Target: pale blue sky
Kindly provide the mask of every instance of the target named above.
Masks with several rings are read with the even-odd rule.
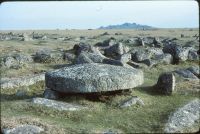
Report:
[[[57,29],[55,28],[64,29],[82,29],[95,28],[112,24],[121,24],[125,22],[144,24],[156,27],[167,28],[176,28],[199,27],[199,18],[198,3],[194,1],[81,1],[70,1],[63,2],[5,2],[0,5],[0,30],[11,30],[18,29],[16,30],[29,29]]]

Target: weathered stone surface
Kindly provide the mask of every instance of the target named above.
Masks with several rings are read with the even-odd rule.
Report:
[[[157,55],[156,54],[154,58],[158,63],[165,64],[169,64],[173,63],[173,58],[171,54],[165,53],[166,54]]]
[[[27,125],[21,125],[11,129],[3,129],[3,133],[6,134],[38,134],[44,131],[44,129],[40,127],[33,125],[29,125],[25,124]]]
[[[9,88],[13,88],[23,86],[27,86],[32,85],[39,81],[44,81],[45,79],[45,75],[43,74],[36,74],[38,75],[28,76],[17,78],[7,78],[1,79],[0,83],[1,89]]]
[[[188,56],[188,60],[199,60],[199,56],[196,50],[189,50]]]
[[[150,52],[152,56],[160,55],[164,54],[162,50],[163,49],[157,48],[151,47],[153,48],[147,48],[147,52],[148,50]]]
[[[136,104],[141,105],[143,106],[144,104],[145,103],[141,100],[142,99],[136,96],[135,96],[133,97],[132,97],[125,101],[121,104],[120,103],[120,108],[124,108],[129,107]]]
[[[154,38],[155,37],[149,37],[151,36],[147,37],[144,37],[143,39],[146,45],[147,44],[150,45],[148,44],[153,44]]]
[[[138,38],[137,42],[138,42],[139,45],[144,46],[145,46],[144,40],[142,38]]]
[[[34,57],[34,60],[35,62],[44,63],[57,62],[63,60],[64,56],[63,57],[63,53],[59,52],[54,52],[50,50],[43,50],[36,52],[36,53]]]
[[[84,51],[80,53],[76,59],[76,64],[91,63],[102,63],[103,61],[106,57],[100,53],[100,52],[97,48],[93,48],[93,52],[92,53],[90,52],[84,52]]]
[[[163,47],[163,45],[159,39],[160,38],[154,37],[153,44],[154,46],[159,48]]]
[[[199,131],[199,126],[200,114],[200,101],[199,99],[195,99],[184,106],[180,108],[174,113],[170,116],[166,125],[164,129],[164,132],[167,133],[193,133]],[[195,124],[198,126],[197,128],[193,128]]]
[[[44,98],[49,99],[55,99],[55,100],[60,98],[61,96],[61,94],[59,92],[46,88],[43,94]]]
[[[47,107],[53,108],[58,110],[61,111],[66,111],[64,110],[69,111],[74,111],[79,110],[87,108],[85,107],[80,105],[67,103],[68,102],[63,102],[52,100],[47,99],[43,98],[33,98],[32,101],[33,103],[43,105]]]
[[[3,67],[16,69],[21,68],[23,68],[21,67],[27,63],[33,62],[33,60],[31,56],[26,54],[20,53],[16,53],[18,54],[8,54],[8,55],[1,58],[0,61],[1,59],[0,66]]]
[[[114,65],[119,66],[123,66],[125,64],[121,62],[121,61],[107,58],[105,58],[104,60],[103,58],[103,63],[106,64]]]
[[[148,67],[146,64],[133,62],[134,61],[130,61],[126,64],[128,64],[133,67],[135,68],[142,69],[147,69]]]
[[[140,62],[143,63],[150,67],[152,67],[156,65],[157,63],[157,61],[152,59],[146,59]]]
[[[198,79],[198,77],[193,74],[190,70],[184,69],[181,69],[173,71],[181,77],[188,79]]]
[[[193,49],[189,47],[183,47],[180,45],[178,45],[174,43],[168,43],[170,44],[166,44],[163,49],[163,52],[168,53],[169,53],[173,56],[174,60],[174,62],[185,61],[188,59],[189,51]]]
[[[146,60],[155,59],[155,57],[159,55],[163,55],[164,54],[162,50],[163,49],[155,48],[137,48],[132,50],[130,51],[132,52],[130,52],[132,56],[132,60],[136,62],[141,62]]]
[[[123,54],[121,55],[119,60],[123,63],[126,63],[130,61],[131,59],[131,54],[129,53],[125,53],[127,54]]]
[[[23,32],[23,37],[24,41],[32,41],[33,40],[28,34],[24,33]]]
[[[75,54],[69,53],[65,53],[64,55],[64,59],[67,61],[73,62],[75,60],[76,56]]]
[[[18,65],[17,61],[11,56],[7,56],[3,58],[2,61],[4,61],[0,63],[3,64],[0,66],[3,66],[4,68],[4,66],[8,68],[10,68],[10,67]]]
[[[125,63],[126,65],[125,59],[127,62],[131,59],[131,55],[129,54],[124,54],[121,56],[119,57],[121,57],[120,60],[116,60],[108,58],[101,54],[99,50],[95,48],[94,49],[95,51],[91,53],[92,52],[84,52],[84,51],[80,53],[77,57],[75,61],[75,64],[79,64],[92,63],[100,63],[113,65],[122,66],[126,66]]]
[[[199,78],[200,78],[200,70],[199,66],[193,66],[186,69],[188,70],[193,73],[193,74]]]
[[[174,93],[175,89],[175,78],[173,74],[174,73],[164,73],[160,75],[158,79],[157,84],[154,86],[156,91],[160,93],[170,95]]]
[[[25,54],[15,54],[13,57],[17,60],[19,64],[23,64],[33,62],[33,58],[29,55]]]
[[[133,68],[129,68],[118,66],[117,66],[102,64],[92,63],[94,64],[81,64],[63,68],[58,70],[47,72],[45,76],[46,82],[46,86],[49,88],[62,92],[73,92],[82,93],[93,92],[110,91],[128,89],[133,88],[143,83],[143,72],[139,70]]]
[[[118,43],[113,45],[106,49],[105,50],[105,55],[108,56],[113,56],[113,57],[121,55],[128,52],[129,50],[129,48],[125,46],[120,42]]]
[[[139,49],[134,53],[133,51],[132,56],[132,60],[136,62],[140,62],[147,59],[150,59],[152,55],[151,54],[147,49]]]
[[[110,38],[108,39],[103,41],[102,46],[111,46],[117,43],[115,38]]]
[[[90,53],[94,52],[94,47],[88,44],[82,43],[78,43],[80,44],[75,44],[73,48],[75,55],[79,55],[80,53],[84,51],[85,52],[90,52]]]
[[[190,49],[186,47],[182,47],[179,45],[178,44],[175,48],[175,58],[179,60],[180,61],[186,61],[188,58],[189,50]]]
[[[94,63],[89,57],[89,55],[92,53],[89,53],[81,52],[78,56],[75,61],[75,64],[79,64],[90,63]]]

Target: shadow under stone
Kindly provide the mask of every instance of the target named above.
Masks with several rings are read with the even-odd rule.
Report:
[[[106,102],[110,100],[117,95],[130,95],[132,91],[128,89],[124,90],[120,90],[114,91],[103,92],[93,93],[59,93],[61,94],[61,98],[63,99],[67,99],[66,98],[70,100],[70,98],[74,98],[78,99],[83,98],[90,101],[102,102]]]
[[[54,69],[60,69],[60,68],[72,66],[74,64],[59,64],[55,65],[50,66]]]
[[[147,86],[139,87],[139,90],[137,91],[151,95],[164,95],[162,96],[166,95],[161,93],[156,89],[156,86],[155,85],[151,86]]]

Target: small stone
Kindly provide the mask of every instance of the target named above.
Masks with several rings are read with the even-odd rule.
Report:
[[[154,59],[158,61],[158,63],[165,64],[171,64],[173,62],[173,58],[171,54],[165,53],[166,54],[159,55],[155,55]]]
[[[200,78],[200,70],[199,66],[193,66],[186,69],[188,70],[193,73],[193,74],[199,78]]]
[[[10,129],[3,129],[3,133],[6,134],[38,134],[44,131],[44,129],[40,127],[33,125],[21,125],[14,128]]]
[[[7,57],[6,57],[3,59],[5,67],[9,68],[13,66],[17,65],[17,62],[13,57],[9,56]]]
[[[196,50],[189,50],[188,56],[188,60],[197,60],[195,61],[199,60],[199,56]]]
[[[89,45],[90,44],[82,43],[82,42],[78,44],[75,44],[73,48],[75,55],[79,55],[80,53],[84,51],[85,52],[94,52],[93,48],[94,50],[93,46]]]
[[[181,77],[187,79],[198,79],[198,77],[193,74],[190,70],[184,69],[181,69],[173,71]]]
[[[143,106],[144,104],[144,103],[139,97],[135,96],[133,97],[132,97],[121,104],[120,107],[121,108],[129,107],[136,104]]]
[[[159,92],[160,93],[170,95],[174,93],[175,89],[175,78],[173,74],[174,73],[164,73],[160,75],[158,79],[157,84],[155,86],[155,90]]]
[[[80,110],[86,108],[86,107],[80,105],[67,103],[68,102],[63,102],[52,100],[47,99],[43,98],[33,98],[32,101],[33,103],[43,105],[47,107],[53,108],[58,110],[61,111],[73,111]]]
[[[130,61],[131,59],[131,54],[127,53],[126,54],[122,54],[120,57],[120,61],[123,63],[126,63]]]
[[[75,64],[79,64],[90,63],[94,63],[88,56],[88,54],[84,52],[81,52],[78,56],[75,61]]]
[[[59,92],[46,88],[43,94],[44,98],[49,99],[54,99],[55,100],[60,98],[61,96]]]

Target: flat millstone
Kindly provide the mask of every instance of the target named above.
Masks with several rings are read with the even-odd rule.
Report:
[[[65,111],[63,110],[69,111],[73,111],[80,110],[86,108],[86,107],[80,105],[68,103],[67,102],[63,102],[52,100],[47,99],[43,98],[33,98],[32,101],[33,103],[43,105],[47,107],[50,107],[56,109],[60,111]]]
[[[70,93],[90,93],[94,92],[111,91],[129,89],[136,87],[142,84],[143,82],[143,71],[132,68],[128,68],[120,66],[116,66],[105,64],[92,63],[90,64],[83,64],[75,65],[52,71],[45,74],[45,82],[47,87],[54,90],[61,92]]]

